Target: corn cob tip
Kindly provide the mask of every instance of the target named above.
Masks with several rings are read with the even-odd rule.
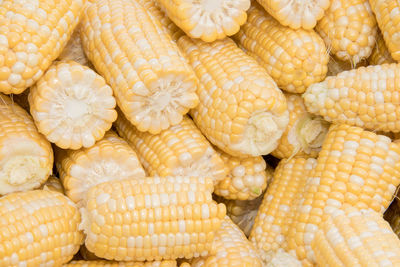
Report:
[[[319,104],[325,103],[325,98],[326,100],[328,88],[325,86],[327,82],[323,81],[325,82],[315,83],[309,86],[302,96],[303,97],[306,108],[310,113],[318,114],[319,109],[320,111]]]

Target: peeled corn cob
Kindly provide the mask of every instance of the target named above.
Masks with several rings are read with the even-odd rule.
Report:
[[[280,88],[286,91],[294,93],[303,93],[310,84],[323,80],[326,76],[329,57],[323,40],[317,33],[312,30],[294,30],[288,27],[283,26],[260,7],[258,4],[254,3],[248,11],[248,20],[241,28],[234,38],[241,48],[249,55],[256,59],[260,65],[264,67]]]
[[[78,23],[85,1],[79,0],[53,1],[55,0],[32,0],[28,1],[16,0],[5,0],[0,2],[0,15],[1,19],[0,36],[0,92],[8,94],[13,93],[17,94],[21,93],[36,82],[50,65],[60,54],[70,37],[75,27]]]
[[[67,264],[64,264],[63,267],[176,267],[177,265],[176,261],[171,260],[167,261],[142,262],[115,262],[103,260],[91,261],[86,261],[80,260],[78,261],[72,261]]]
[[[394,63],[396,62],[391,56],[390,52],[389,52],[382,35],[380,31],[379,30],[375,41],[375,46],[368,60],[369,64],[372,65],[380,65],[386,63]]]
[[[79,150],[66,150],[56,149],[56,166],[65,190],[66,195],[79,206],[82,205],[81,201],[83,200],[86,193],[89,189],[97,184],[113,180],[136,179],[145,177],[145,172],[140,164],[136,154],[127,143],[113,132],[109,130],[106,134],[103,139],[95,143],[95,145],[89,148],[83,148]]]
[[[112,181],[96,185],[88,191],[84,207],[80,210],[84,213],[82,226],[87,236],[85,243],[88,250],[105,259],[121,261],[136,261],[187,258],[202,256],[206,256],[211,247],[215,231],[219,229],[226,212],[224,205],[214,203],[211,197],[213,186],[211,178],[197,177],[148,177],[144,179],[134,179],[118,181]]]
[[[186,55],[200,81],[198,92],[200,104],[190,112],[196,124],[209,141],[228,154],[241,157],[256,156],[267,154],[275,148],[288,122],[288,113],[285,99],[282,93],[268,74],[251,58],[238,48],[232,40],[228,38],[210,43],[206,43],[199,40],[192,39],[183,35],[178,41],[178,45]]]
[[[71,37],[63,50],[59,56],[58,59],[64,61],[74,61],[82,65],[87,66],[91,66],[91,64],[85,54],[83,50],[81,42],[80,33],[81,28],[79,24],[75,29]]]
[[[38,132],[30,115],[15,103],[6,95],[0,94],[0,158],[2,159],[0,165],[0,195],[18,191],[24,191],[40,187],[52,172],[53,158],[53,152],[50,144],[43,135]]]
[[[172,125],[176,125],[182,120],[182,116],[198,104],[198,98],[195,92],[198,86],[198,82],[193,72],[180,53],[176,45],[158,20],[151,17],[141,5],[135,1],[125,0],[100,0],[88,6],[84,14],[82,22],[81,37],[85,53],[98,71],[112,87],[119,107],[130,122],[141,131],[148,131],[153,134],[158,133]]]
[[[60,180],[60,179],[52,175],[51,175],[41,187],[41,189],[46,190],[58,192],[62,194],[64,194],[64,189]]]
[[[81,219],[78,210],[72,202],[66,197],[60,193],[46,190],[32,190],[32,191],[13,193],[0,198],[0,266],[25,266],[29,267],[42,266],[60,266],[64,263],[68,262],[78,250],[80,245],[83,241],[83,233],[77,230]]]

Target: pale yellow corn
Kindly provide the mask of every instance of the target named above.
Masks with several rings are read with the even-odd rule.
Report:
[[[74,202],[81,206],[85,195],[89,189],[97,184],[113,180],[136,179],[145,177],[145,173],[134,150],[128,145],[129,144],[110,130],[101,141],[95,142],[95,145],[89,148],[83,148],[79,150],[66,150],[56,149],[56,166],[58,171],[67,196]]]
[[[51,175],[41,187],[40,189],[52,191],[58,192],[62,194],[64,194],[64,189],[62,184],[59,178],[55,177],[56,176]]]
[[[63,267],[176,267],[177,265],[176,261],[170,260],[165,261],[143,262],[116,262],[103,260],[89,261],[80,260],[76,260],[63,265]]]
[[[265,68],[268,73],[282,90],[294,93],[303,93],[310,84],[323,80],[326,75],[329,56],[323,40],[314,30],[305,30],[301,29],[295,30],[282,25],[261,8],[258,4],[254,3],[248,12],[248,20],[241,28],[234,38],[242,49],[249,55],[256,59],[261,66]]]
[[[200,102],[196,108],[192,109],[191,114],[197,126],[210,142],[225,152],[235,156],[243,157],[264,155],[269,153],[277,146],[277,142],[281,136],[288,122],[288,112],[285,97],[265,70],[260,67],[255,60],[248,56],[236,46],[234,42],[228,38],[210,43],[206,43],[200,40],[191,39],[183,35],[178,41],[178,45],[186,55],[200,81],[200,86],[197,92],[199,96]]]
[[[147,131],[156,134],[172,125],[176,125],[182,120],[182,116],[198,104],[198,98],[195,92],[198,86],[198,82],[192,70],[180,53],[178,48],[159,21],[148,14],[142,5],[135,1],[127,0],[99,0],[92,4],[85,10],[82,22],[81,37],[85,53],[96,69],[106,80],[108,84],[112,87],[119,107],[131,123],[141,131]]]
[[[92,66],[85,54],[83,50],[81,42],[80,33],[81,28],[79,24],[78,24],[68,42],[63,50],[59,56],[58,59],[64,61],[69,61],[71,60],[76,62],[82,65],[88,66]]]
[[[39,79],[50,65],[59,55],[68,41],[76,25],[77,25],[84,6],[85,1],[81,0],[68,0],[64,1],[46,0],[32,0],[28,1],[18,0],[5,0],[0,2],[0,16],[1,20],[0,35],[0,92],[8,94],[13,93],[19,94],[32,85]]]
[[[68,262],[79,249],[80,244],[83,242],[84,236],[78,229],[81,218],[78,210],[74,204],[66,197],[60,193],[46,190],[32,190],[32,191],[13,193],[0,198],[0,266],[25,266],[29,267],[46,266],[60,266],[64,263]]]
[[[18,191],[24,191],[40,187],[46,180],[52,172],[53,162],[53,152],[50,144],[43,135],[39,133],[30,115],[23,109],[15,103],[6,95],[0,94],[0,159],[2,159],[0,163],[0,195]]]
[[[392,57],[386,45],[381,32],[379,30],[375,41],[375,46],[367,62],[371,65],[380,65],[386,63],[394,63],[396,62]]]

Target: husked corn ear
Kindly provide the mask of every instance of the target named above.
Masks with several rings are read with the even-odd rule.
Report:
[[[375,42],[375,46],[367,62],[371,65],[380,65],[386,63],[394,63],[396,62],[392,57],[386,45],[381,32],[378,29],[378,33]]]
[[[233,266],[242,267],[259,267],[263,266],[263,263],[254,247],[247,239],[243,232],[232,221],[227,215],[222,222],[221,226],[216,233],[209,256],[206,257],[194,258],[191,263],[191,267],[198,267],[203,266],[203,267],[226,266],[235,267]]]
[[[0,165],[0,195],[4,195],[10,193],[18,191],[24,191],[40,187],[52,172],[53,160],[53,151],[50,144],[43,135],[39,133],[30,115],[15,103],[6,95],[0,94],[0,158],[2,159]]]
[[[306,184],[308,174],[316,166],[316,160],[312,158],[295,157],[290,159],[282,159],[275,170],[273,179],[266,192],[263,199],[250,234],[250,240],[260,252],[260,255],[265,262],[269,262],[278,250],[287,249],[287,234],[290,225],[293,220],[295,209],[295,204],[301,195],[301,191]]]
[[[400,266],[400,240],[394,233],[387,222],[382,218],[381,214],[375,212],[370,210],[358,210],[350,205],[341,209],[337,209],[329,213],[328,217],[320,226],[311,244],[318,266]]]
[[[249,55],[256,59],[261,66],[265,68],[268,73],[282,90],[294,93],[303,93],[310,84],[323,80],[326,75],[329,56],[323,40],[315,31],[302,29],[294,30],[288,27],[282,25],[261,8],[258,4],[254,3],[249,10],[247,22],[243,25],[238,33],[233,37],[241,48]]]
[[[283,158],[289,158],[295,156],[317,157],[329,127],[329,123],[324,120],[319,116],[316,116],[307,112],[302,97],[299,95],[285,93],[288,106],[289,114],[289,123],[279,142],[278,147],[270,153],[275,157],[282,159]]]
[[[78,229],[81,218],[78,210],[74,204],[66,197],[60,193],[46,190],[32,190],[32,191],[13,193],[0,198],[0,266],[25,266],[29,267],[44,266],[60,266],[64,263],[68,262],[78,250],[80,245],[83,241],[84,236]]]
[[[177,265],[176,261],[170,260],[164,261],[142,262],[116,262],[103,260],[91,261],[78,260],[76,261],[72,261],[68,263],[63,265],[63,267],[176,267]]]
[[[58,59],[64,61],[74,61],[82,65],[89,66],[91,65],[83,50],[81,42],[80,33],[81,28],[79,24],[78,25],[75,29],[71,37],[63,50],[59,56]]]
[[[79,64],[73,61],[66,62],[57,62],[48,69],[44,75],[31,89],[28,97],[31,114],[39,131],[46,136],[49,141],[64,149],[78,149],[82,147],[90,147],[104,136],[105,132],[111,128],[112,122],[116,120],[117,116],[115,109],[116,104],[112,90],[106,83],[104,78],[88,67]]]
[[[362,66],[367,66],[368,64],[367,60],[363,60],[359,62],[359,63],[355,65],[349,62],[342,61],[333,57],[330,57],[328,64],[328,69],[327,76],[335,76],[341,72],[350,70],[355,69]]]
[[[148,177],[144,179],[133,179],[117,181],[112,181],[96,185],[88,191],[85,206],[81,209],[84,215],[82,226],[87,236],[85,243],[87,249],[99,257],[111,260],[124,261],[136,261],[187,258],[206,256],[210,250],[215,233],[219,228],[226,213],[225,205],[215,203],[211,196],[213,185],[211,178],[195,177],[169,176],[171,177]]]
[[[206,42],[211,42],[237,33],[240,27],[247,20],[246,11],[250,6],[251,0],[230,0],[208,1],[184,0],[155,0],[166,13],[172,21],[184,31],[189,37],[198,38]]]
[[[388,48],[393,59],[397,61],[400,60],[400,21],[398,20],[398,16],[400,12],[400,4],[398,1],[386,0],[369,0],[373,12],[374,12],[378,26],[382,33],[385,43]]]
[[[286,103],[284,96],[269,75],[251,58],[238,48],[232,40],[228,38],[210,43],[206,43],[200,40],[192,39],[183,35],[178,41],[178,45],[186,55],[195,72],[200,80],[200,86],[197,92],[201,103],[190,112],[196,124],[210,142],[225,152],[235,156],[243,157],[264,155],[269,153],[277,146],[277,142],[281,136],[288,122],[288,115]]]
[[[114,180],[133,179],[141,178],[145,177],[145,173],[134,150],[128,145],[129,144],[112,131],[108,131],[105,135],[103,139],[97,142],[91,148],[83,148],[79,150],[66,150],[56,149],[56,166],[58,171],[67,196],[74,202],[81,206],[86,192],[92,187],[100,183]]]
[[[98,0],[85,10],[82,22],[81,36],[84,51],[99,73],[104,76],[108,84],[112,87],[119,107],[130,122],[141,131],[148,131],[153,134],[158,133],[172,125],[176,125],[182,120],[182,116],[198,104],[198,98],[195,92],[198,86],[198,82],[192,70],[180,53],[178,48],[159,21],[148,14],[144,8],[138,2],[129,0]]]
[[[13,93],[17,94],[21,93],[27,88],[34,84],[42,75],[50,65],[59,55],[68,41],[75,27],[78,23],[85,1],[79,0],[68,0],[64,1],[46,0],[15,1],[9,0],[0,1],[0,17],[2,18],[0,30],[0,92],[7,94]]]
[[[377,27],[375,18],[370,6],[368,0],[334,0],[325,12],[325,14],[317,24],[316,26],[316,30],[323,39],[331,54],[335,55],[340,60],[349,62],[354,65],[369,57],[375,44],[375,40],[377,33]]]
[[[228,168],[228,175],[217,184],[214,189],[214,193],[227,199],[250,200],[254,199],[261,195],[266,189],[268,181],[272,178],[273,170],[265,161],[262,156],[242,158],[232,156],[216,148],[216,150]]]
[[[40,189],[52,191],[58,192],[62,194],[64,194],[64,189],[60,180],[60,179],[52,175],[50,175],[50,176],[46,181],[41,187]]]

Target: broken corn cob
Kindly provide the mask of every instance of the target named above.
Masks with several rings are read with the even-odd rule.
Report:
[[[367,62],[371,65],[380,65],[386,63],[394,63],[396,62],[392,57],[386,45],[381,32],[379,30],[375,41],[375,46]]]
[[[75,261],[72,261],[68,263],[63,265],[63,267],[176,267],[177,265],[176,261],[171,260],[165,261],[142,262],[117,262],[102,260],[88,261],[79,260]]]

